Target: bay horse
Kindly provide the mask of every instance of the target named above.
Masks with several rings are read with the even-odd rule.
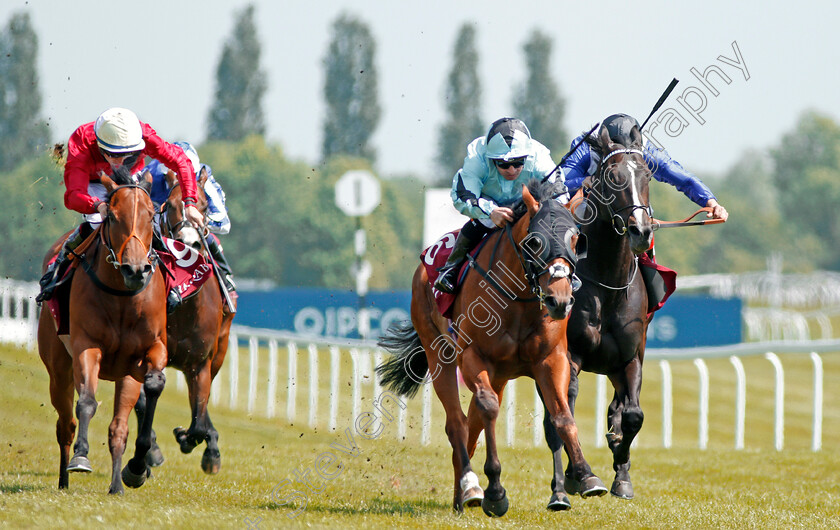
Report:
[[[450,323],[438,310],[425,268],[421,263],[414,274],[412,286],[411,321],[391,326],[379,345],[395,355],[376,369],[384,385],[402,395],[412,396],[422,384],[430,379],[446,413],[446,430],[452,450],[454,477],[453,509],[460,512],[466,506],[481,505],[486,515],[503,516],[510,504],[500,480],[501,466],[497,452],[495,426],[506,381],[522,376],[532,377],[545,396],[550,418],[557,435],[566,443],[573,463],[570,474],[584,489],[584,495],[602,495],[607,491],[600,479],[593,474],[581,450],[573,416],[568,403],[569,365],[566,338],[567,321],[573,301],[571,280],[574,272],[578,234],[572,215],[553,198],[566,188],[550,183],[534,182],[523,188],[522,199],[514,208],[515,221],[488,236],[486,246],[493,246],[492,255],[484,252],[470,265],[480,274],[468,274],[454,301],[451,325],[457,336],[454,342],[448,331]],[[484,470],[490,482],[486,491],[482,490],[470,464],[482,428],[486,431],[486,458]],[[469,423],[460,404],[456,367],[460,368],[465,384],[474,394]]]
[[[57,324],[50,311],[41,311],[38,328],[39,354],[49,373],[51,402],[58,413],[56,432],[60,450],[59,489],[69,487],[68,472],[90,472],[88,428],[97,407],[95,395],[99,378],[115,382],[114,415],[109,427],[109,447],[112,460],[110,494],[123,494],[123,482],[130,487],[140,487],[151,473],[144,460],[151,443],[152,424],[156,405],[165,384],[164,368],[167,364],[166,341],[166,286],[151,246],[155,211],[150,197],[151,177],[146,173],[137,184],[127,169],[122,167],[114,171],[113,177],[101,176],[101,182],[107,191],[108,213],[98,229],[98,239],[78,260],[86,274],[76,273],[69,288],[69,337],[57,334]],[[142,387],[147,397],[147,413],[137,435],[134,455],[120,472],[128,431],[127,420]],[[70,453],[77,424],[73,414],[74,387],[79,396],[75,409],[79,430],[72,459]],[[61,247],[61,240],[52,246],[44,261],[44,268]]]
[[[577,273],[582,283],[570,316],[567,333],[571,360],[571,379],[569,387],[569,401],[573,411],[578,393],[578,375],[581,370],[607,375],[615,390],[608,411],[607,441],[613,456],[614,479],[609,493],[619,498],[631,499],[634,495],[630,474],[630,446],[641,428],[644,417],[639,400],[642,381],[642,370],[649,319],[648,296],[636,257],[651,248],[653,237],[652,212],[649,199],[649,182],[652,174],[642,147],[642,135],[636,126],[632,128],[629,146],[614,143],[603,126],[590,145],[602,156],[598,170],[585,185],[588,189],[585,213],[575,215],[590,243],[589,255],[580,260]],[[560,492],[579,493],[578,486],[571,475],[575,472],[570,466],[563,475],[561,455],[564,441],[555,434],[547,417],[544,423],[546,439],[553,455],[554,471],[552,482],[553,498]]]
[[[189,428],[177,427],[173,431],[182,453],[189,454],[202,442],[207,442],[201,461],[202,470],[208,474],[217,474],[222,463],[218,443],[218,433],[211,421],[207,409],[212,382],[223,364],[227,352],[230,329],[234,314],[226,306],[217,280],[199,287],[198,292],[186,299],[167,317],[167,341],[169,365],[183,372],[187,381],[192,418]],[[201,233],[187,221],[181,189],[174,172],[170,171],[165,175],[170,191],[166,200],[160,207],[160,225],[163,236],[181,241],[198,252],[202,251]],[[196,207],[206,216],[208,204],[204,190],[204,185],[208,177],[206,169],[202,168],[198,178]],[[147,463],[156,467],[164,461],[153,433],[153,445],[147,457]],[[134,408],[140,424],[143,420],[146,404],[143,393]],[[212,259],[205,251],[204,256],[206,260]]]

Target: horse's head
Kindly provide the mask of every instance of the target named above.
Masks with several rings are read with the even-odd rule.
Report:
[[[186,218],[186,212],[179,183],[174,172],[169,171],[166,176],[170,191],[166,201],[161,208],[161,227],[163,235],[177,240],[199,252],[202,248],[201,241],[202,234]],[[205,216],[208,204],[204,190],[204,185],[208,177],[206,169],[202,167],[197,184],[196,208]]]
[[[588,202],[596,207],[594,215],[603,221],[610,223],[619,236],[628,235],[631,252],[639,254],[651,248],[653,229],[651,218],[652,214],[649,197],[649,184],[652,174],[648,166],[642,147],[642,135],[635,125],[630,132],[630,145],[626,146],[612,141],[606,127],[602,127],[597,138],[593,143],[593,147],[601,153],[601,161],[597,173],[590,178]]]
[[[109,254],[106,259],[119,270],[128,289],[137,289],[144,285],[147,279],[154,269],[151,259],[152,254],[153,220],[155,211],[150,195],[152,180],[151,176],[147,171],[137,182],[132,178],[128,169],[123,167],[116,169],[112,178],[104,176],[100,179],[108,193],[107,198],[108,212],[102,227],[102,237]]]
[[[541,302],[546,308],[551,318],[561,320],[568,317],[574,302],[572,282],[577,261],[586,251],[586,237],[580,234],[573,217],[569,211],[554,199],[556,188],[551,184],[532,188],[538,191],[544,190],[539,198],[535,198],[527,186],[523,188],[523,203],[527,209],[528,223],[527,233],[520,242],[526,267],[526,273]]]

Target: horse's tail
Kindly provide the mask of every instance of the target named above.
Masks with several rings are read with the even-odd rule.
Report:
[[[419,389],[428,370],[428,362],[417,332],[410,321],[392,323],[384,335],[379,339],[378,346],[391,353],[393,357],[376,367],[376,372],[380,377],[381,384],[402,396],[413,397]]]

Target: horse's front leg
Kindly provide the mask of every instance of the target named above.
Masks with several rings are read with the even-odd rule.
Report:
[[[606,489],[602,482],[592,471],[583,454],[579,441],[577,428],[569,402],[570,368],[568,358],[565,352],[554,352],[535,364],[533,371],[534,377],[540,390],[547,413],[546,417],[564,445],[569,458],[569,467],[564,477],[559,476],[562,464],[558,463],[561,459],[560,450],[555,451],[555,480],[564,485],[566,491],[579,494],[583,497],[596,496],[606,494]],[[555,509],[567,509],[570,505],[568,498],[558,493],[559,503]],[[557,489],[556,482],[552,490]]]
[[[629,473],[630,467],[630,448],[633,441],[641,429],[644,417],[639,401],[642,381],[642,363],[639,357],[634,357],[624,368],[622,373],[611,375],[610,379],[616,390],[616,394],[611,404],[608,417],[609,429],[607,436],[609,446],[613,453],[613,465],[616,475],[610,491],[612,495],[625,499],[633,499],[634,493]]]
[[[135,444],[135,454],[128,462],[122,473],[123,482],[130,487],[141,487],[150,474],[150,470],[145,461],[145,457],[151,446],[151,439],[152,425],[157,403],[165,385],[165,376],[163,372],[167,359],[166,345],[162,339],[158,338],[148,350],[144,365],[146,372],[143,378],[143,388],[146,398],[146,411],[143,423],[138,433]]]
[[[99,374],[99,362],[102,354],[101,349],[92,347],[81,350],[73,359],[73,370],[75,387],[79,396],[76,406],[76,415],[79,427],[77,440],[74,446],[74,454],[67,467],[67,472],[92,472],[92,467],[88,458],[89,446],[88,433],[90,422],[97,409],[97,403],[95,395],[97,389]]]
[[[151,446],[145,457],[146,464],[151,467],[159,467],[164,461],[164,457],[160,448],[156,440],[156,434],[154,430],[152,430],[151,437]],[[137,419],[137,428],[139,433],[144,420],[146,408],[146,398],[141,385],[140,388],[140,393],[134,408]]]
[[[115,382],[114,416],[109,427],[109,447],[112,459],[112,477],[109,494],[120,494],[124,493],[120,469],[122,465],[122,457],[125,450],[128,431],[128,417],[140,394],[141,384],[128,374]]]
[[[210,419],[207,408],[212,383],[211,372],[211,363],[209,358],[198,372],[188,371],[186,375],[188,380],[189,395],[192,418],[190,427],[186,430],[181,427],[175,429],[174,433],[183,453],[189,453],[199,444],[206,441],[207,446],[202,457],[201,466],[204,472],[208,474],[217,474],[221,464],[218,443],[218,434]]]

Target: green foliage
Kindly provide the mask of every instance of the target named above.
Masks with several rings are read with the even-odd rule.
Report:
[[[524,82],[517,87],[513,100],[516,115],[526,123],[534,138],[549,148],[558,162],[569,146],[567,134],[563,126],[565,111],[565,101],[559,93],[557,84],[550,74],[552,38],[537,30],[524,45],[523,50],[527,67],[527,76]]]
[[[443,124],[438,141],[438,153],[439,173],[434,181],[438,185],[449,186],[456,171],[462,167],[466,151],[467,144],[475,138],[485,133],[485,125],[481,115],[481,86],[478,74],[478,53],[476,47],[476,31],[473,25],[466,23],[461,26],[455,43],[453,64],[447,79],[444,99],[447,112],[447,121]]]
[[[250,5],[238,14],[233,34],[225,44],[216,72],[216,84],[215,99],[209,114],[209,128],[208,139],[238,141],[251,134],[265,134],[265,124],[263,120],[262,99],[267,87],[266,75],[259,66],[261,49],[254,21],[254,6]]]
[[[4,234],[3,250],[0,254],[0,276],[21,280],[34,280],[40,278],[43,259],[51,245],[62,235],[81,221],[81,215],[66,209],[63,204],[63,170],[57,166],[49,156],[44,155],[24,163],[11,172],[0,173],[0,211],[4,212],[0,219],[0,233]]]
[[[351,288],[355,286],[348,267],[354,262],[353,234],[356,228],[354,221],[339,210],[334,202],[334,184],[343,173],[352,169],[370,169],[367,160],[337,157],[325,165],[314,168],[304,163],[288,161],[279,147],[267,145],[260,136],[252,136],[239,143],[210,142],[199,149],[202,160],[212,166],[214,175],[226,191],[228,209],[232,222],[231,234],[222,238],[226,254],[236,274],[241,277],[269,279],[282,285]],[[422,203],[419,186],[410,186],[411,179],[383,182],[382,204],[369,216],[362,220],[367,233],[368,248],[366,258],[373,264],[372,288],[408,287],[412,271],[404,266],[405,260],[419,253],[421,226],[413,220],[422,218],[419,208]]]
[[[368,26],[361,21],[344,13],[333,23],[333,37],[323,62],[325,69],[325,79],[324,94],[327,107],[322,148],[322,156],[325,161],[339,155],[361,158],[373,162],[376,155],[370,141],[380,120],[381,110],[378,100],[378,80],[375,62],[376,44]]]
[[[0,170],[11,170],[21,162],[33,156],[49,142],[49,133],[46,123],[39,118],[42,100],[38,82],[37,63],[38,39],[30,21],[29,13],[17,13],[12,16],[7,26],[0,34]]]

